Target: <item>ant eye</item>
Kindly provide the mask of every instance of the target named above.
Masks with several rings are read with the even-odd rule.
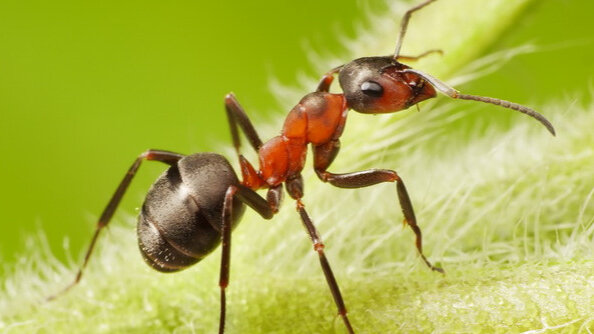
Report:
[[[362,92],[367,95],[369,96],[376,97],[381,97],[383,93],[383,89],[381,85],[376,82],[372,81],[367,81],[360,85],[360,87]]]

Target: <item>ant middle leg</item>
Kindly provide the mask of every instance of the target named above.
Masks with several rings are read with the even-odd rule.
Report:
[[[415,234],[416,238],[416,247],[419,254],[425,263],[431,270],[444,273],[443,269],[435,266],[431,264],[423,253],[422,242],[422,232],[417,222],[411,200],[404,183],[396,171],[384,169],[373,169],[350,173],[338,174],[328,172],[327,169],[338,153],[340,147],[340,143],[337,139],[328,143],[314,147],[314,168],[317,175],[323,182],[327,182],[339,188],[362,188],[385,182],[396,182],[397,193],[399,202],[405,219],[404,222],[409,225]]]
[[[99,235],[103,228],[107,226],[111,220],[123,196],[124,195],[143,160],[148,160],[159,161],[171,165],[175,165],[184,155],[172,152],[159,150],[147,150],[138,156],[130,167],[106,206],[103,211],[96,225],[96,229],[86,252],[83,263],[80,267],[73,281],[61,291],[47,298],[48,301],[52,300],[65,293],[77,284],[80,280],[96,244]]]
[[[301,175],[298,176],[286,181],[287,186],[287,190],[292,198],[296,200],[297,210],[312,242],[314,250],[318,253],[320,263],[335,303],[338,310],[338,314],[342,319],[347,329],[348,333],[353,334],[354,331],[347,315],[347,310],[337,282],[330,265],[326,257],[324,250],[325,246],[316,228],[305,209],[305,207],[301,200],[303,193],[303,183]]]

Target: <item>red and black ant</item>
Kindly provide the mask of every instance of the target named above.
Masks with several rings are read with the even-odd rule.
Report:
[[[421,230],[417,224],[412,204],[403,181],[394,170],[375,169],[339,174],[327,171],[340,150],[340,141],[349,109],[368,114],[389,113],[399,111],[436,96],[436,90],[456,99],[473,100],[497,105],[524,113],[538,120],[554,135],[555,131],[550,122],[532,109],[510,102],[494,98],[462,94],[434,77],[404,65],[398,60],[414,60],[427,54],[411,57],[400,55],[400,50],[411,14],[437,0],[428,0],[408,10],[404,15],[394,54],[389,56],[360,58],[335,68],[324,75],[315,92],[308,94],[289,112],[279,136],[263,143],[247,115],[232,93],[226,96],[225,103],[233,144],[238,155],[242,178],[240,182],[228,161],[221,155],[214,153],[200,153],[187,156],[167,151],[149,150],[137,157],[116,190],[100,217],[93,237],[74,281],[52,299],[71,288],[79,282],[101,231],[110,221],[121,199],[143,160],[159,161],[171,165],[149,189],[138,220],[138,243],[145,261],[157,271],[172,272],[184,269],[198,262],[222,243],[222,254],[220,272],[220,312],[219,333],[224,333],[226,308],[225,290],[229,282],[231,231],[238,224],[247,204],[265,219],[271,219],[277,212],[282,200],[283,184],[296,203],[296,208],[313,244],[338,311],[349,333],[354,333],[341,292],[324,252],[324,244],[303,203],[303,180],[301,174],[305,162],[307,146],[312,145],[314,169],[320,180],[341,188],[361,188],[385,182],[395,182],[399,202],[406,222],[416,234],[416,247],[421,258],[430,269],[443,273],[442,269],[432,265],[423,254]],[[259,170],[255,169],[241,154],[240,128],[259,157]],[[328,92],[336,73],[343,93],[337,94]],[[255,191],[259,189],[268,189],[266,199]]]

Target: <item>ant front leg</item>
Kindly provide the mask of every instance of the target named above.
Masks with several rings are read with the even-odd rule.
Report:
[[[287,190],[291,197],[296,200],[297,210],[313,244],[314,251],[318,253],[320,263],[338,311],[338,315],[342,318],[349,334],[353,334],[354,331],[347,315],[347,310],[337,282],[329,263],[325,255],[324,248],[325,246],[315,226],[306,211],[301,199],[303,195],[303,181],[301,175],[296,176],[286,181],[287,185]]]
[[[233,185],[228,188],[225,195],[223,206],[223,212],[221,230],[222,251],[219,282],[220,292],[220,311],[219,334],[223,334],[225,325],[226,313],[226,296],[225,291],[229,283],[230,271],[231,232],[232,227],[233,205],[234,196],[238,198],[257,212],[265,219],[271,219],[276,212],[278,207],[278,203],[271,203],[271,198],[279,198],[269,193],[268,200],[264,199],[254,191],[242,185]]]
[[[103,228],[108,225],[123,196],[124,195],[143,160],[150,160],[159,161],[171,165],[176,164],[184,155],[172,152],[159,150],[147,150],[138,156],[130,167],[103,211],[96,225],[96,229],[85,255],[83,263],[80,267],[74,280],[60,292],[47,298],[48,301],[52,300],[65,293],[77,284],[80,280],[84,270],[94,249],[98,237]]]
[[[443,269],[434,266],[428,261],[423,252],[422,247],[422,235],[421,230],[417,223],[413,207],[404,183],[397,173],[393,170],[379,169],[373,169],[350,173],[338,174],[328,172],[327,169],[338,153],[340,146],[340,141],[337,139],[325,144],[314,146],[314,165],[315,171],[318,176],[323,182],[327,182],[339,188],[359,188],[371,186],[379,183],[390,182],[396,182],[398,198],[406,223],[411,227],[416,236],[416,247],[422,259],[431,270],[444,273]]]

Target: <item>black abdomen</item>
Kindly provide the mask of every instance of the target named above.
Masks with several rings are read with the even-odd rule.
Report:
[[[184,157],[162,174],[150,188],[143,204],[137,227],[140,250],[146,262],[155,269],[164,272],[169,272],[181,270],[197,262],[214,250],[220,242],[220,228],[222,224],[222,213],[225,194],[230,185],[238,185],[238,180],[232,168],[225,158],[217,154],[209,153],[200,153]],[[240,201],[234,198],[233,207],[233,227],[238,222],[246,206]]]

